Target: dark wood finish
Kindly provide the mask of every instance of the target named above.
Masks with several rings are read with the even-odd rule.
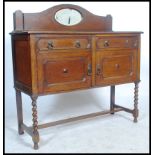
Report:
[[[14,20],[14,30],[18,30],[19,31],[23,30],[24,26],[24,23],[23,25],[24,20],[23,13],[19,10],[17,10],[13,15],[13,20],[14,18],[13,22]]]
[[[74,117],[64,119],[60,120],[59,120],[52,122],[47,123],[38,125],[38,129],[48,128],[48,127],[60,125],[67,123],[68,123],[81,120],[88,119],[104,115],[111,113],[123,111],[124,109],[124,107],[120,107],[122,108],[116,108],[111,111],[111,110],[102,111],[88,114]],[[31,136],[33,136],[33,127],[29,126],[31,127],[26,126],[28,125],[22,124],[23,129]]]
[[[115,86],[111,86],[110,89],[110,110],[113,111],[114,110],[115,102]],[[113,114],[114,114],[114,112],[110,113]]]
[[[137,81],[140,81],[140,49],[141,39],[140,38],[141,36],[139,34],[138,38],[139,42],[139,45],[137,51]]]
[[[135,89],[134,94],[134,108],[133,112],[134,120],[135,124],[137,122],[137,118],[139,113],[138,106],[138,90],[139,86],[137,85],[139,85],[139,81],[138,81],[136,82],[135,83],[135,87],[134,91]]]
[[[31,54],[31,66],[32,80],[32,95],[36,95],[37,97],[38,91],[38,80],[37,65],[37,61],[36,50],[35,46],[36,42],[35,41],[35,37],[32,35],[30,35],[30,40]]]
[[[115,103],[114,108],[122,108],[122,110],[127,111],[125,112],[132,113],[133,115],[133,110],[132,110],[128,108],[122,107],[124,106],[116,105]]]
[[[38,125],[38,129],[47,128],[53,126],[60,125],[66,123],[72,122],[85,119],[92,118],[104,115],[111,113],[122,111],[123,108],[116,108],[111,111],[111,110],[102,111],[93,113],[80,116],[69,118],[61,120],[60,120],[53,122],[42,124]]]
[[[38,69],[39,69],[38,73],[39,77],[38,76],[39,83],[38,87],[39,89],[39,93],[55,92],[59,91],[63,91],[72,89],[83,88],[87,88],[91,86],[91,77],[92,76],[88,75],[88,68],[90,63],[91,65],[91,57],[90,52],[75,52],[68,54],[67,55],[63,53],[55,54],[57,53],[43,54],[39,54],[37,58],[38,62]]]
[[[33,132],[32,139],[34,143],[34,149],[38,149],[39,135],[38,128],[37,113],[37,103],[36,105],[37,96],[33,96],[31,97],[32,101],[32,112],[33,120],[32,118],[33,124]]]
[[[140,81],[140,36],[141,32],[112,32],[112,18],[110,14],[104,17],[95,15],[84,9],[78,6],[65,4],[66,5],[59,5],[38,13],[23,13],[19,10],[14,13],[14,31],[10,33],[12,38],[12,52],[13,62],[14,84],[16,91],[16,97],[19,134],[22,134],[24,130],[31,136],[34,143],[34,149],[38,149],[39,137],[38,129],[44,128],[69,122],[102,115],[117,112],[122,110],[131,113],[134,118],[134,122],[137,122],[138,112],[138,81]],[[85,89],[101,87],[102,86],[111,86],[110,106],[110,110],[75,117],[44,124],[38,126],[37,115],[37,107],[36,102],[37,96]],[[135,83],[134,108],[133,110],[115,104],[115,85],[126,83]],[[57,11],[66,8],[74,9],[80,12],[82,16],[82,21],[76,25],[72,26],[68,26],[62,25],[55,20],[54,18]],[[32,99],[32,106],[33,123],[32,127],[27,127],[23,122],[21,92],[28,94]]]
[[[33,136],[33,127],[27,127],[23,122],[22,127],[30,136]]]
[[[16,93],[16,99],[17,113],[18,127],[18,132],[20,135],[24,134],[24,131],[22,126],[23,122],[23,113],[22,104],[21,91],[17,89],[15,89]]]
[[[138,38],[134,36],[129,36],[131,37],[127,36],[126,37],[124,36],[120,37],[114,36],[106,36],[102,37],[98,37],[96,44],[97,42],[97,48],[102,49],[102,48],[107,49],[116,48],[114,49],[119,48],[137,48],[138,46]]]
[[[135,81],[136,80],[137,68],[137,60],[136,62],[137,55],[136,57],[137,53],[135,50],[121,50],[117,51],[113,50],[109,51],[103,50],[105,51],[100,51],[96,53],[96,85],[107,85],[105,84],[113,85],[117,83],[122,83]]]
[[[27,48],[28,44],[27,41],[16,41],[15,44],[15,49],[16,47],[15,52],[16,50],[15,56],[16,56],[15,58],[16,62],[15,60],[16,68],[16,73],[17,81],[18,81],[30,87],[31,87],[32,83],[31,82],[31,74],[30,53]],[[29,75],[30,76],[25,76],[25,75]],[[19,62],[22,61],[22,63]]]
[[[73,37],[65,36],[58,37],[57,35],[57,37],[50,35],[46,35],[45,37],[41,36],[36,36],[38,37],[37,40],[38,38],[37,44],[37,48],[39,52],[48,51],[52,52],[52,50],[57,50],[58,52],[62,49],[90,49],[90,41],[88,37],[80,36]]]
[[[32,82],[31,65],[31,58],[30,53],[31,55],[30,49],[29,36],[27,35],[14,35],[16,36],[12,36],[12,48],[14,68],[14,84],[18,89],[22,89],[23,87],[24,91],[30,92],[28,93],[32,92]]]
[[[45,31],[51,30],[58,31],[65,31],[67,30],[72,31],[76,31],[78,28],[78,31],[95,31],[93,30],[100,31],[98,30],[105,31],[111,31],[112,29],[112,19],[111,15],[108,15],[105,17],[98,16],[94,15],[88,11],[78,6],[74,5],[66,4],[61,5],[55,6],[44,11],[39,13],[23,13],[20,11],[16,11],[14,14],[14,29],[17,31],[21,30],[26,31],[30,30],[37,31],[35,30],[42,31],[42,30]],[[68,8],[77,10],[82,14],[83,20],[78,24],[73,26],[69,26],[69,27],[59,24],[55,19],[55,13],[59,10],[64,8]],[[95,27],[94,25],[95,22]]]

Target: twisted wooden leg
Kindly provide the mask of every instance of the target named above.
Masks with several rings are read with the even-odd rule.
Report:
[[[140,82],[135,82],[134,95],[134,108],[133,112],[134,122],[137,122],[138,112],[139,114],[138,107],[138,91],[139,85],[138,87],[139,83]]]
[[[16,93],[16,102],[17,112],[18,126],[18,132],[20,135],[24,134],[24,131],[22,127],[23,121],[23,117],[22,104],[21,91],[17,89],[15,89]]]
[[[36,103],[37,97],[35,96],[30,97],[32,98],[32,112],[33,120],[32,118],[33,124],[33,132],[32,139],[34,143],[34,149],[38,149],[39,135],[38,128],[37,113],[37,104]]]
[[[111,86],[110,95],[110,110],[113,111],[114,110],[115,100],[115,86]],[[111,114],[114,114],[114,112],[111,112]]]

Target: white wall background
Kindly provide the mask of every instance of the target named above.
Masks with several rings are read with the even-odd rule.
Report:
[[[13,86],[12,56],[11,51],[11,41],[9,33],[13,30],[13,12],[17,10],[22,10],[23,13],[30,12],[39,12],[44,10],[55,5],[62,4],[73,4],[78,5],[97,15],[104,16],[108,14],[111,14],[113,18],[113,31],[143,31],[144,33],[141,38],[141,81],[139,91],[139,103],[140,114],[139,119],[143,119],[144,113],[148,115],[149,101],[149,3],[145,2],[36,2],[6,2],[5,5],[5,110],[6,126],[8,119],[16,118],[16,114],[15,93]],[[52,114],[52,111],[55,115],[56,113],[55,118],[60,118],[61,112],[66,116],[77,115],[81,113],[86,113],[79,110],[82,108],[89,112],[97,110],[101,107],[107,108],[109,105],[109,87],[95,89],[72,92],[68,94],[64,94],[45,96],[38,98],[38,111],[41,110],[45,114],[49,113]],[[128,107],[133,107],[133,100],[134,84],[128,84],[126,85],[121,85],[116,87],[116,98],[117,104],[126,104],[123,102],[128,102]],[[29,97],[23,94],[23,100],[24,116],[29,118],[31,121],[31,101]],[[43,122],[42,117],[43,114],[39,113],[39,121]],[[51,105],[51,113],[45,107]],[[26,123],[31,124],[31,123],[28,119]],[[15,120],[14,125],[16,126],[17,122]],[[56,104],[59,104],[58,108]]]

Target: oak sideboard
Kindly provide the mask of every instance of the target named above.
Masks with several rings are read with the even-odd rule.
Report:
[[[13,69],[14,79],[14,85],[16,93],[16,97],[18,125],[18,130],[19,134],[23,134],[25,130],[31,136],[34,143],[34,149],[38,149],[39,137],[38,129],[40,129],[69,122],[107,114],[113,114],[120,111],[125,111],[132,114],[135,122],[137,122],[138,112],[138,84],[140,81],[140,36],[142,32],[118,32],[112,30],[112,15],[102,16],[98,16],[93,14],[79,6],[67,4],[61,4],[53,7],[41,12],[35,13],[24,13],[19,10],[13,14],[14,24],[14,29],[11,33],[12,45]],[[107,111],[102,111],[85,115],[74,117],[43,124],[39,124],[37,120],[37,100],[38,96],[47,95],[77,90],[94,88],[110,86],[110,109]],[[134,104],[132,109],[115,104],[115,85],[124,84],[126,83],[135,83],[134,96]],[[21,92],[30,96],[32,100],[32,113],[33,119],[32,126],[30,127],[23,123],[22,101]]]

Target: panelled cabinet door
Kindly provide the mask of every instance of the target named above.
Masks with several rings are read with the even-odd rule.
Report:
[[[96,53],[96,85],[102,85],[117,84],[127,82],[131,82],[135,80],[136,80],[136,52],[138,51],[134,50],[130,50],[128,49],[129,50],[111,51],[100,51]]]
[[[64,91],[81,88],[86,88],[91,87],[91,59],[90,52],[78,52],[68,53],[55,52],[51,53],[42,53],[38,54],[37,58],[38,62],[38,73],[39,89],[39,93],[46,93],[51,92]]]

